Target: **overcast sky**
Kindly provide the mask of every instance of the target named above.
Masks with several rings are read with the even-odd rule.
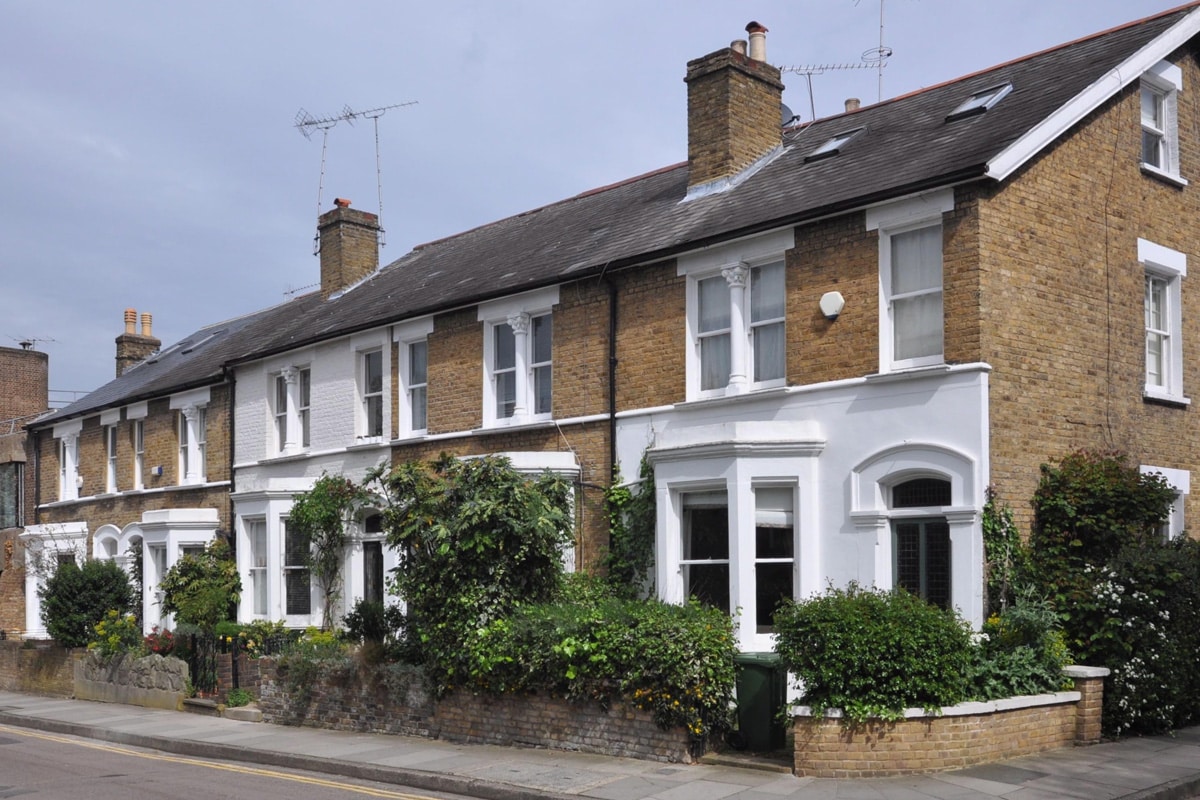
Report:
[[[316,283],[319,265],[312,252],[321,164],[321,134],[307,140],[293,125],[300,108],[318,118],[416,101],[379,119],[386,264],[414,246],[686,159],[685,62],[729,45],[753,18],[768,27],[767,58],[777,66],[856,65],[880,43],[880,0],[483,0],[314,2],[253,0],[0,2],[0,346],[32,337],[50,357],[52,390],[93,390],[114,375],[114,346],[126,306],[154,314],[154,333],[167,345],[204,325],[284,301],[284,292]],[[896,96],[1179,5],[1178,0],[883,0],[883,43],[894,52],[883,71],[882,97]],[[330,129],[321,210],[345,196],[358,208],[378,212],[374,126],[364,119]],[[874,103],[880,90],[875,68],[830,70],[811,79],[817,117],[839,113],[847,96]],[[808,83],[801,74],[784,74],[784,101],[805,120],[812,116]]]

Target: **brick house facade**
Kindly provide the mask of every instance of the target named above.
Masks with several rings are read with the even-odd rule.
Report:
[[[376,218],[342,200],[320,218],[322,289],[240,321],[200,367],[186,359],[147,386],[115,390],[81,410],[40,423],[43,488],[56,481],[63,438],[77,426],[82,492],[98,492],[106,418],[121,432],[131,405],[163,425],[165,448],[178,447],[177,396],[209,386],[210,426],[224,427],[229,444],[212,441],[205,488],[42,502],[43,519],[131,526],[169,508],[205,508],[234,541],[245,587],[239,616],[313,624],[322,611],[289,560],[286,520],[293,498],[326,471],[358,478],[380,461],[500,452],[528,471],[551,469],[575,481],[576,542],[564,558],[573,569],[599,569],[609,539],[602,497],[615,468],[629,481],[645,457],[654,469],[658,507],[655,592],[669,602],[693,595],[739,614],[739,643],[745,651],[771,647],[771,612],[781,596],[801,597],[847,581],[911,589],[979,624],[984,616],[981,513],[987,486],[995,485],[1026,528],[1039,465],[1082,447],[1123,450],[1146,469],[1161,472],[1180,493],[1167,535],[1184,532],[1199,431],[1187,396],[1200,378],[1192,356],[1200,341],[1186,257],[1200,251],[1191,179],[1200,173],[1197,37],[1200,12],[1191,5],[889,101],[784,130],[779,127],[780,75],[766,60],[764,27],[752,23],[749,40],[688,63],[689,161],[428,244],[377,270]],[[369,511],[357,521],[345,562],[345,600],[384,596],[380,578],[394,564]]]

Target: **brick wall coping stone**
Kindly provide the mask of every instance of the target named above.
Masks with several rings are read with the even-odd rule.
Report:
[[[1063,668],[1064,674],[1072,679],[1089,678],[1103,678],[1108,676],[1111,672],[1108,668],[1077,665],[1070,665]]]
[[[949,717],[987,714],[1018,709],[1078,702],[1081,698],[1081,693],[1077,691],[1064,691],[1064,692],[1019,696],[989,701],[969,701],[955,705],[940,708],[937,713],[932,714],[921,708],[908,708],[903,711],[902,718],[911,719],[930,717]],[[792,706],[792,716],[806,718],[818,716],[810,706]],[[844,716],[842,709],[826,709],[824,717],[830,719],[840,719]]]

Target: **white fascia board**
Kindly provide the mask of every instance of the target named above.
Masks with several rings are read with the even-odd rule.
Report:
[[[1190,12],[1186,17],[1093,83],[1083,91],[1033,127],[1011,145],[988,162],[986,176],[1002,181],[1120,90],[1136,80],[1162,60],[1185,44],[1200,31],[1200,9]]]

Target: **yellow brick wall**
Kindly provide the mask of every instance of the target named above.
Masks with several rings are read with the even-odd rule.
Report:
[[[676,275],[676,265],[673,260],[618,274],[612,278],[618,287],[617,378],[617,406],[619,410],[652,407],[684,401],[686,396],[686,279]]]
[[[1182,140],[1181,173],[1193,183],[1182,189],[1140,171],[1140,110],[1136,81],[1001,187],[979,198],[981,355],[996,368],[991,377],[991,478],[1026,530],[1032,518],[1028,502],[1036,486],[1039,465],[1081,448],[1128,452],[1131,462],[1194,471],[1200,467],[1196,447],[1180,444],[1200,440],[1197,410],[1144,402],[1144,270],[1137,260],[1138,237],[1186,253],[1193,262],[1200,254],[1200,235],[1193,224],[1200,209],[1195,180],[1200,180],[1200,96],[1187,88],[1179,95],[1179,130]],[[1194,276],[1182,279],[1184,392],[1195,397],[1200,390],[1200,313],[1200,284]],[[1200,71],[1192,57],[1174,59],[1184,71],[1184,87],[1200,86]],[[1193,496],[1185,516],[1200,514],[1200,505]]]

